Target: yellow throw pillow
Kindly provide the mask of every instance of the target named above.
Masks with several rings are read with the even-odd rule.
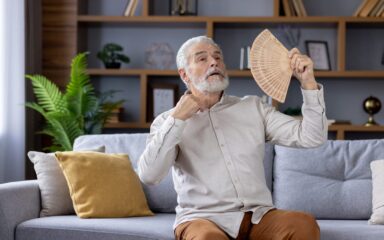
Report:
[[[81,218],[105,218],[143,216],[149,216],[153,215],[149,208],[139,179],[132,167],[129,159],[127,155],[119,154],[110,154],[91,152],[56,152],[55,155],[63,172],[67,182],[76,214]]]

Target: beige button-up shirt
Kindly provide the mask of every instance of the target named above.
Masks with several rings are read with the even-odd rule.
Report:
[[[240,225],[245,212],[253,211],[252,223],[257,224],[265,213],[274,207],[271,194],[266,184],[263,163],[265,143],[267,141],[280,145],[298,147],[317,147],[327,140],[327,125],[323,92],[323,88],[319,84],[320,90],[302,90],[304,100],[302,108],[303,120],[298,120],[277,111],[271,106],[264,104],[258,96],[248,96],[240,98],[223,94],[219,102],[209,110],[197,113],[185,122],[170,116],[171,110],[162,114],[155,119],[151,127],[146,148],[138,163],[138,173],[140,178],[144,183],[151,184],[159,183],[167,174],[171,167],[175,189],[178,195],[174,228],[181,223],[199,218],[203,218],[213,221],[233,238],[237,237]]]

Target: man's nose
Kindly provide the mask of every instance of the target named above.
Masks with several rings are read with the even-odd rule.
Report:
[[[218,62],[214,57],[210,57],[210,67],[217,67],[218,66]]]

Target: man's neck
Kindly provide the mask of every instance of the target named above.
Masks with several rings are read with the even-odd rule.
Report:
[[[223,93],[223,91],[212,93],[201,92],[196,90],[193,90],[191,91],[194,96],[198,98],[199,103],[200,107],[204,110],[209,109],[219,101]]]

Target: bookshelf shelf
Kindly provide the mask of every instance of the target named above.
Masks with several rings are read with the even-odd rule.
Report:
[[[380,17],[367,17],[363,18],[359,17],[314,16],[302,17],[286,17],[282,16],[276,17],[229,17],[225,16],[221,17],[189,16],[182,17],[176,16],[152,16],[148,17],[142,16],[134,16],[130,17],[122,16],[110,16],[88,15],[79,15],[76,20],[80,23],[108,23],[112,22],[119,23],[129,22],[138,23],[138,22],[145,23],[153,23],[157,22],[170,23],[181,23],[185,22],[190,23],[205,23],[209,22],[218,23],[264,23],[262,22],[271,23],[332,23],[336,24],[340,22],[353,23],[384,23],[384,18]]]
[[[116,123],[107,123],[105,126],[106,129],[124,129],[128,128],[141,129],[147,129],[150,127],[151,123],[132,122],[118,122]]]
[[[384,132],[384,126],[380,125],[376,126],[372,126],[368,127],[360,125],[339,125],[335,124],[337,125],[330,125],[328,130],[331,132],[336,132],[336,138],[337,140],[341,140],[345,139],[345,133],[348,132]]]
[[[142,69],[120,69],[116,70],[106,69],[88,69],[88,74],[95,76],[138,76],[142,75],[151,76],[162,76],[179,77],[177,70],[164,70]],[[360,78],[364,77],[375,78],[384,78],[384,71],[316,71],[315,74],[316,77],[337,78]],[[252,73],[248,70],[228,70],[228,75],[231,77],[247,77],[252,78]]]

